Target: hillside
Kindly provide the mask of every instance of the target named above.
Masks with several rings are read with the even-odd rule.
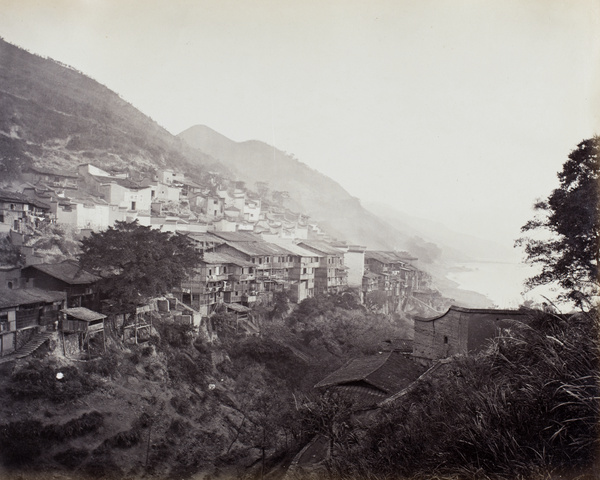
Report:
[[[183,171],[193,180],[206,184],[204,176],[209,171],[218,173],[226,180],[243,181],[249,189],[256,189],[256,182],[266,182],[271,191],[287,192],[289,196],[283,197],[283,205],[293,211],[306,214],[333,238],[364,245],[371,249],[394,249],[414,251],[420,255],[436,248],[390,224],[365,209],[357,198],[351,196],[335,181],[303,164],[291,155],[259,141],[235,142],[204,126],[193,127],[176,137],[124,100],[119,95],[80,72],[55,61],[35,55],[0,39],[0,181],[17,180],[21,168],[32,165],[53,171],[73,172],[80,163],[92,163],[106,170],[128,171],[135,176],[140,176],[161,168],[169,167]]]
[[[72,170],[80,163],[92,162],[108,169],[142,171],[165,166],[184,168],[191,174],[198,174],[200,165],[208,165],[215,170],[221,167],[209,156],[193,150],[109,89],[81,73],[52,60],[32,54],[0,39],[0,147],[2,168],[10,173],[15,171],[18,165],[28,165],[34,162],[39,166]]]
[[[243,179],[249,188],[254,188],[256,182],[267,182],[271,191],[286,191],[290,194],[285,204],[288,208],[310,215],[312,221],[318,222],[330,235],[349,242],[363,244],[372,249],[405,249],[410,238],[399,230],[394,228],[363,208],[359,200],[348,193],[335,181],[302,163],[294,157],[263,142],[254,140],[239,142],[231,140],[206,126],[196,125],[177,135],[190,145],[219,160],[239,179]]]

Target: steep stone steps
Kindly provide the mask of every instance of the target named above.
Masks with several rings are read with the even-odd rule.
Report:
[[[45,342],[52,337],[53,333],[51,332],[42,332],[34,335],[31,340],[24,345],[16,351],[13,355],[16,358],[23,358],[31,354],[41,346]]]

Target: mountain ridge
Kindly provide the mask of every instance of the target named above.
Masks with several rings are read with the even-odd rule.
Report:
[[[351,243],[363,244],[374,249],[404,249],[406,237],[403,233],[388,225],[375,215],[365,209],[357,198],[352,196],[340,185],[332,179],[305,164],[293,156],[259,140],[234,141],[205,125],[195,125],[177,135],[191,146],[197,148],[223,163],[227,168],[249,183],[265,182],[278,190],[288,191],[290,197],[286,202],[285,207],[305,213],[321,225],[333,236]]]

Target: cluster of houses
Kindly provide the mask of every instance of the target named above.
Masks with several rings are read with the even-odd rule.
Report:
[[[245,189],[242,182],[227,182],[211,174],[204,185],[200,185],[183,174],[169,169],[159,170],[147,176],[134,179],[127,173],[109,172],[91,164],[82,164],[73,172],[55,171],[33,166],[25,168],[22,174],[24,183],[17,192],[0,191],[0,232],[14,231],[25,233],[28,227],[45,219],[57,224],[68,225],[78,229],[102,230],[114,225],[118,221],[137,221],[142,225],[173,232],[244,231],[274,235],[284,238],[324,238],[325,234],[319,228],[317,224],[309,224],[307,216],[292,212]]]
[[[39,316],[37,327],[49,325],[55,320],[42,320],[46,312],[56,312],[71,308],[98,308],[96,277],[80,270],[76,262],[46,263],[27,246],[28,235],[42,224],[68,225],[81,232],[106,229],[119,221],[137,221],[142,225],[188,236],[203,254],[203,260],[194,275],[172,294],[177,301],[191,312],[194,319],[208,317],[221,306],[244,317],[254,305],[270,305],[276,292],[286,292],[290,301],[297,302],[316,295],[338,293],[351,289],[358,293],[362,302],[377,304],[381,312],[390,313],[404,307],[407,301],[430,291],[426,277],[412,263],[417,259],[405,252],[368,251],[366,247],[333,241],[304,215],[291,212],[244,189],[243,183],[230,183],[228,188],[223,187],[223,179],[210,177],[203,186],[172,170],[161,170],[145,178],[131,179],[128,173],[107,171],[90,164],[82,164],[75,172],[53,171],[31,166],[22,172],[23,183],[19,192],[0,190],[0,235],[6,234],[21,251],[26,268],[0,267],[0,288],[8,292],[0,309],[3,316],[1,353],[17,348],[21,342],[13,332],[36,327],[16,320],[28,308],[19,292],[42,299],[49,295],[52,301],[35,303]],[[11,310],[12,323],[6,319]]]
[[[316,295],[342,293],[350,288],[359,293],[363,302],[376,288],[397,307],[402,300],[418,289],[421,281],[420,272],[409,263],[414,258],[405,253],[389,252],[371,252],[360,246],[351,246],[339,243],[333,244],[317,240],[287,239],[274,236],[268,240],[252,232],[206,232],[202,233],[178,233],[190,238],[203,255],[196,273],[171,294],[187,310],[191,321],[198,325],[221,307],[245,318],[255,305],[270,305],[276,292],[285,292],[291,301],[298,302]],[[32,308],[37,312],[37,323],[4,322],[2,353],[18,347],[20,342],[13,333],[19,330],[50,326],[56,319],[46,318],[44,312],[53,312],[55,318],[62,308],[85,308],[91,311],[100,308],[97,284],[100,278],[81,269],[76,260],[66,260],[58,263],[35,263],[24,267],[8,266],[0,268],[0,286],[5,304],[0,307],[0,311],[17,319]],[[22,293],[44,299],[50,294],[52,301],[24,303]]]
[[[57,264],[48,264],[32,265],[24,268],[14,267],[0,267],[0,356],[12,353],[29,343],[47,339],[47,333],[59,330],[62,336],[64,350],[72,353],[81,351],[95,334],[101,333],[104,341],[104,315],[89,308],[98,305],[98,291],[96,287],[99,277],[80,269],[77,261],[67,260]]]

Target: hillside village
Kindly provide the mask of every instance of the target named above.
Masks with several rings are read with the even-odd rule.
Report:
[[[48,225],[64,226],[81,236],[113,226],[118,222],[135,222],[159,230],[189,237],[204,256],[196,275],[171,294],[195,313],[195,325],[208,325],[206,319],[222,304],[232,311],[247,314],[255,305],[271,305],[275,292],[285,292],[295,304],[319,294],[341,293],[349,289],[358,294],[361,302],[386,313],[409,311],[435,313],[448,302],[432,289],[427,276],[413,265],[416,258],[405,252],[369,251],[366,247],[333,240],[305,215],[290,211],[244,188],[243,183],[215,181],[202,185],[187,179],[184,174],[170,170],[159,171],[151,178],[134,179],[127,173],[108,172],[91,164],[83,164],[74,172],[62,172],[32,167],[23,172],[23,183],[14,185],[21,191],[0,190],[0,231],[7,236],[8,244],[19,251],[17,263],[1,265],[3,288],[25,290],[29,287],[39,288],[44,282],[38,278],[29,283],[30,272],[37,271],[64,280],[59,273],[70,267],[70,280],[80,284],[87,274],[76,270],[76,257],[52,256],[53,262],[39,248],[39,231]],[[72,293],[67,298],[68,307],[99,307]],[[94,282],[88,282],[89,291],[94,290]],[[11,348],[6,341],[3,353]]]
[[[338,184],[289,155],[259,141],[235,143],[207,127],[195,126],[175,137],[110,90],[72,68],[29,53],[0,39],[0,95],[0,334],[0,478],[22,478],[224,478],[288,480],[299,478],[440,478],[539,478],[581,478],[579,472],[597,473],[597,334],[592,312],[564,315],[553,310],[466,308],[456,289],[440,291],[446,266],[440,260],[441,248],[418,237],[412,237],[366,210]],[[152,247],[140,258],[152,267],[118,285],[128,300],[109,295],[106,286],[140,259],[126,245],[100,252],[99,264],[85,266],[86,242],[122,228],[185,245],[185,262],[173,262],[181,276],[172,275]],[[152,295],[141,295],[132,283],[169,276]],[[107,265],[118,249],[135,258],[126,268]],[[573,466],[575,475],[561,475]]]

